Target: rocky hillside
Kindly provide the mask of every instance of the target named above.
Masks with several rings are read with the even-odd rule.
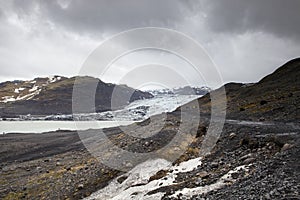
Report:
[[[68,114],[72,113],[72,98],[73,86],[76,78],[78,85],[84,93],[92,85],[97,85],[97,89],[95,99],[96,112],[111,110],[111,97],[114,89],[118,89],[119,94],[118,98],[127,97],[126,94],[133,94],[131,97],[129,102],[124,103],[120,106],[125,106],[126,104],[135,100],[146,98],[152,98],[153,96],[149,93],[136,90],[127,86],[105,83],[98,79],[90,77],[75,77],[69,78],[57,76],[45,78],[35,78],[34,80],[26,81],[11,81],[0,83],[0,117],[11,117],[19,115],[25,115],[29,114],[36,115],[63,114]]]
[[[229,83],[225,85],[227,100],[227,117],[233,119],[259,120],[262,121],[266,120],[273,121],[299,121],[300,119],[300,58],[298,58],[288,62],[261,80],[257,83],[253,84]],[[210,110],[210,98],[208,94],[202,98],[199,99],[199,103],[204,114],[208,114]]]
[[[211,103],[209,94],[185,105],[185,109],[190,109],[189,115],[191,119],[200,113],[193,112],[195,103],[199,103],[203,116],[198,128],[196,137],[190,139],[189,146],[181,157],[174,162],[168,163],[170,156],[151,160],[141,163],[127,173],[116,178],[105,187],[85,200],[108,199],[162,199],[166,200],[197,199],[300,199],[299,168],[300,131],[299,120],[299,96],[300,88],[299,75],[300,59],[295,59],[280,67],[274,72],[257,83],[253,84],[244,84],[230,83],[225,85],[227,97],[227,118],[221,134],[212,150],[207,154],[203,154],[203,142],[215,138],[214,134],[208,135],[208,125]],[[158,132],[161,141],[150,138],[138,141],[132,144],[130,139],[122,141],[122,145],[127,144],[131,151],[146,152],[153,151],[153,148],[158,148],[176,134],[176,128],[181,122],[180,113],[182,109],[178,108],[177,110],[169,114],[170,118],[163,130]],[[187,126],[184,130],[187,135],[192,132]],[[182,148],[179,144],[174,150]],[[213,92],[218,95],[220,89]],[[212,133],[218,130],[212,127]],[[171,135],[167,139],[166,132]],[[120,135],[125,133],[119,131]]]

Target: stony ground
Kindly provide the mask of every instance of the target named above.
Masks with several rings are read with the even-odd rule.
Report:
[[[149,193],[164,192],[164,199],[190,199],[182,195],[170,198],[174,193],[184,188],[194,188],[212,184],[229,171],[240,165],[251,165],[249,172],[240,172],[233,175],[235,181],[218,190],[193,196],[191,199],[299,199],[299,179],[300,170],[299,161],[299,147],[300,143],[299,130],[299,125],[281,123],[241,124],[236,121],[228,121],[225,125],[221,136],[212,152],[203,158],[202,165],[190,172],[180,173],[176,179],[177,184],[167,187],[163,187]],[[1,151],[0,156],[0,199],[80,199],[105,186],[114,178],[124,173],[110,168],[102,164],[86,150],[76,132],[54,132],[42,134],[9,134],[0,136]],[[119,128],[112,128],[105,130],[113,143],[125,149],[135,152],[150,152],[161,147],[174,136],[173,132],[179,124],[176,115],[172,115],[158,136],[140,140],[126,136]],[[199,156],[202,141],[206,133],[205,123],[199,127],[198,133],[195,137],[191,137],[190,145],[181,157],[173,163],[179,163]],[[160,172],[149,181],[161,178],[167,173]],[[140,124],[141,130],[147,126],[147,121]]]
[[[94,190],[105,185],[112,178],[116,176],[118,172],[105,167],[89,154],[80,141],[76,132],[52,132],[54,133],[36,134],[10,134],[0,136],[1,150],[0,179],[0,199],[78,199],[88,195]]]
[[[232,174],[233,182],[229,182],[227,186],[220,189],[198,195],[194,195],[191,199],[300,199],[300,186],[299,182],[300,178],[300,160],[299,162],[300,140],[299,129],[292,129],[288,126],[281,125],[263,126],[251,126],[226,124],[222,136],[213,152],[203,159],[203,165],[188,174],[182,174],[180,177],[181,188],[187,187],[191,188],[208,185],[215,182],[230,170],[242,165],[250,165],[250,170],[246,173],[242,171]],[[167,193],[164,199],[188,199],[180,195],[175,198],[167,197],[174,192],[173,188],[169,188]]]

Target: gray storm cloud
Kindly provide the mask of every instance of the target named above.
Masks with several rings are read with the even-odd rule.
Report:
[[[27,79],[39,76],[43,76],[56,74],[68,76],[76,75],[89,54],[104,40],[115,34],[128,29],[151,26],[173,29],[192,37],[200,43],[217,65],[224,81],[253,82],[272,72],[277,67],[292,58],[299,57],[300,49],[300,0],[285,1],[281,0],[166,0],[123,0],[119,1],[113,0],[54,0],[50,1],[28,0],[0,1],[0,81],[16,79]],[[141,58],[148,57],[139,55],[139,57],[132,56],[119,66],[119,70],[123,70],[123,66],[129,66],[136,63],[132,60],[138,60],[143,64]],[[119,79],[119,73],[109,75],[106,81],[113,82]],[[167,54],[164,59],[174,61],[174,66],[181,67]],[[194,85],[202,85],[201,81],[193,80]]]
[[[91,0],[87,1],[77,0],[39,1],[31,1],[31,3],[19,0],[15,0],[14,5],[19,11],[19,15],[30,15],[33,9],[35,8],[47,18],[57,24],[59,24],[73,31],[80,32],[92,32],[90,31],[102,32],[106,30],[115,30],[119,31],[142,26],[158,26],[173,25],[182,21],[187,13],[192,10],[192,6],[189,1],[179,0],[163,0],[165,1],[157,0],[127,0],[123,1],[107,0]]]
[[[123,1],[107,0],[88,0],[90,1],[74,0],[40,1],[34,0],[30,1],[16,0],[14,2],[15,11],[22,17],[22,15],[30,15],[34,12],[38,12],[47,19],[77,32],[100,31],[112,29],[120,31],[121,30],[143,26],[174,26],[187,18],[200,12],[206,17],[206,25],[216,32],[234,32],[243,33],[249,31],[267,31],[279,36],[294,37],[300,37],[300,13],[299,15],[300,4],[300,0],[291,0],[287,1],[279,0],[216,0],[212,1],[208,0],[193,1],[187,0],[166,0],[162,1],[158,0],[127,0]]]
[[[262,32],[268,32],[280,37],[293,38],[300,39],[300,13],[299,15],[300,4],[300,0],[291,0],[287,1],[281,0],[218,0],[210,1],[206,0],[206,11],[207,15],[206,22],[207,26],[216,32],[225,32],[230,33],[235,32],[240,33],[261,31]]]

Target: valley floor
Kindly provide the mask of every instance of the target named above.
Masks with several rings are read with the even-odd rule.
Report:
[[[300,181],[300,133],[299,125],[274,122],[268,123],[252,123],[227,120],[220,138],[211,153],[198,159],[199,153],[206,129],[200,128],[198,138],[192,138],[190,146],[181,157],[171,164],[165,158],[160,161],[166,165],[151,172],[148,177],[140,180],[138,175],[135,180],[130,176],[132,171],[126,173],[111,169],[102,164],[88,152],[76,132],[68,131],[53,132],[41,134],[12,134],[0,135],[0,199],[80,199],[92,195],[91,199],[104,199],[100,197],[114,184],[119,189],[109,193],[107,199],[121,199],[119,194],[127,194],[126,199],[155,199],[159,198],[166,199],[300,199]],[[114,143],[132,151],[147,152],[160,148],[172,135],[172,131],[176,125],[176,116],[167,123],[174,125],[164,127],[164,134],[159,136],[159,140],[150,141],[144,140],[142,142],[128,138],[120,130],[113,128],[106,129],[106,134]],[[182,167],[186,163],[193,168]],[[97,190],[101,190],[94,194]]]

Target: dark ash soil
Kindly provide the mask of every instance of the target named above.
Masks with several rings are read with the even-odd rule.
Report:
[[[186,187],[190,188],[202,186],[213,183],[230,170],[240,165],[252,163],[251,172],[246,176],[237,174],[237,182],[222,189],[212,192],[193,197],[193,199],[285,199],[299,199],[299,176],[300,172],[299,161],[299,148],[300,142],[299,127],[290,124],[256,125],[244,125],[228,122],[225,126],[221,136],[212,152],[204,158],[203,165],[191,172],[180,174],[177,178],[178,185],[174,187],[164,187],[151,193],[166,192],[165,199],[175,191]],[[0,178],[0,198],[5,199],[78,199],[88,196],[93,192],[105,186],[114,178],[122,174],[122,172],[108,168],[91,155],[85,148],[76,132],[53,132],[41,134],[9,134],[0,136],[1,153]],[[160,140],[151,139],[138,141],[123,136],[122,132],[116,128],[107,129],[109,136],[114,143],[121,145],[126,149],[135,152],[151,152],[155,145],[158,149],[169,136],[168,134]],[[201,125],[200,136],[193,139],[190,146],[176,162],[178,163],[198,156],[205,131]],[[153,145],[148,144],[151,140]],[[177,199],[181,199],[180,195]]]

